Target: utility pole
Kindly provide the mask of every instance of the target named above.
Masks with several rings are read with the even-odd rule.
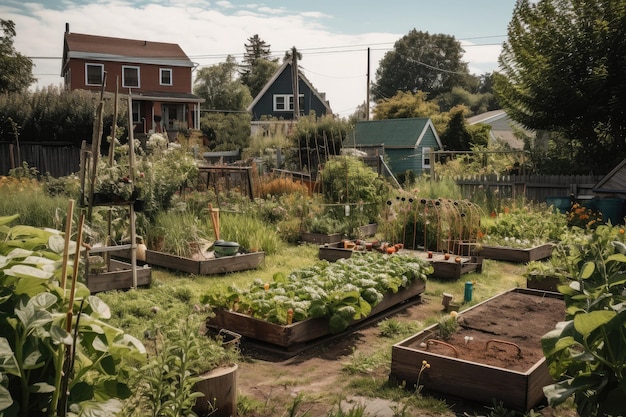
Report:
[[[370,104],[369,106],[370,96],[370,49],[368,46],[367,51],[367,71],[366,90],[365,111],[365,120],[369,121],[370,115]]]
[[[297,55],[298,53],[294,45],[292,48],[292,79],[293,101],[293,117],[294,121],[298,121],[300,111],[299,106],[299,87],[298,64],[298,60]]]

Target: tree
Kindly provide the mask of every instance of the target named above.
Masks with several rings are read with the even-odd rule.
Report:
[[[427,101],[427,94],[420,91],[414,93],[399,91],[393,97],[386,99],[382,99],[378,101],[373,111],[375,119],[379,120],[384,119],[408,118],[421,117],[427,117],[439,113],[440,109],[436,102],[432,101]]]
[[[0,28],[2,32],[2,36],[0,36],[0,93],[10,92],[20,92],[26,90],[32,83],[36,81],[32,74],[33,62],[27,57],[22,55],[15,50],[13,44],[13,40],[16,35],[15,25],[13,21],[9,20],[0,19]]]
[[[413,29],[394,44],[394,50],[387,52],[381,61],[376,72],[376,81],[373,86],[372,91],[376,100],[394,96],[397,91],[410,92],[422,91],[428,93],[431,98],[450,90],[455,86],[465,87],[475,83],[475,81],[470,82],[471,77],[468,71],[467,64],[461,60],[463,53],[460,43],[452,36],[440,34],[433,35]]]
[[[466,108],[462,106],[457,106],[450,111],[451,116],[450,117],[447,128],[440,138],[446,150],[457,151],[469,151],[471,148],[473,138],[468,128],[465,118],[465,114]]]
[[[248,38],[248,43],[244,44],[246,51],[244,54],[243,63],[240,70],[241,82],[248,87],[251,93],[252,97],[256,97],[278,68],[278,59],[271,59],[270,45],[266,44],[266,42],[262,40],[255,33],[254,37]]]
[[[494,87],[500,103],[514,120],[531,129],[559,132],[569,139],[568,147],[576,150],[572,163],[581,172],[592,170],[605,171],[626,156],[626,78],[622,75],[626,64],[626,3],[622,0],[601,0],[592,2],[581,0],[517,0],[508,30],[508,39],[499,58],[501,72],[496,78]]]
[[[225,114],[221,113],[208,112],[201,117],[200,124],[201,131],[207,136],[209,149],[213,151],[223,151],[240,150],[249,146],[251,133],[250,126],[251,117],[249,113],[229,113]]]
[[[204,109],[218,111],[243,111],[252,101],[252,97],[248,88],[244,85],[235,77],[237,73],[237,64],[234,58],[229,55],[225,62],[208,67],[203,68],[199,70],[195,82],[194,93],[206,100],[202,106]]]

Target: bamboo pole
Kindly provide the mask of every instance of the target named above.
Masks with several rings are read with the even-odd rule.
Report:
[[[137,288],[137,249],[135,215],[133,202],[130,202],[129,210],[130,220],[131,259],[131,265],[133,288]],[[129,179],[134,185],[134,169],[135,163],[134,140],[134,134],[132,114],[132,99],[129,91],[128,98],[128,123],[129,129],[128,133],[129,151]]]
[[[65,232],[64,249],[62,261],[63,261],[62,266],[61,287],[65,298],[66,281],[67,273],[67,267],[69,256],[69,245],[71,237],[71,233],[73,217],[74,204],[74,200],[70,199],[68,202],[68,207]],[[77,246],[79,243],[77,241]]]

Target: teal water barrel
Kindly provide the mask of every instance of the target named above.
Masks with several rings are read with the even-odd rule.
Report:
[[[594,198],[594,208],[602,213],[604,222],[608,222],[610,221],[612,225],[624,224],[624,200],[620,198]]]
[[[546,197],[546,203],[548,206],[552,206],[559,211],[564,214],[570,210],[572,205],[572,201],[570,197],[564,196],[558,197]]]

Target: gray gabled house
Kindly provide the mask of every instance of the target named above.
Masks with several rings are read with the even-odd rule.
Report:
[[[252,117],[252,135],[256,134],[261,129],[273,124],[291,125],[294,118],[294,96],[292,63],[286,60],[279,68],[247,108]],[[299,69],[298,78],[299,112],[300,116],[314,114],[318,117],[325,115],[332,115],[331,107],[324,94],[317,91]],[[269,118],[274,118],[274,122],[266,122]]]
[[[354,130],[344,142],[344,147],[348,148],[352,147],[365,152],[371,156],[386,155],[388,160],[391,172],[396,175],[411,171],[417,176],[430,169],[431,165],[432,152],[442,150],[443,146],[432,122],[429,118],[404,118],[402,119],[389,119],[357,122]]]

